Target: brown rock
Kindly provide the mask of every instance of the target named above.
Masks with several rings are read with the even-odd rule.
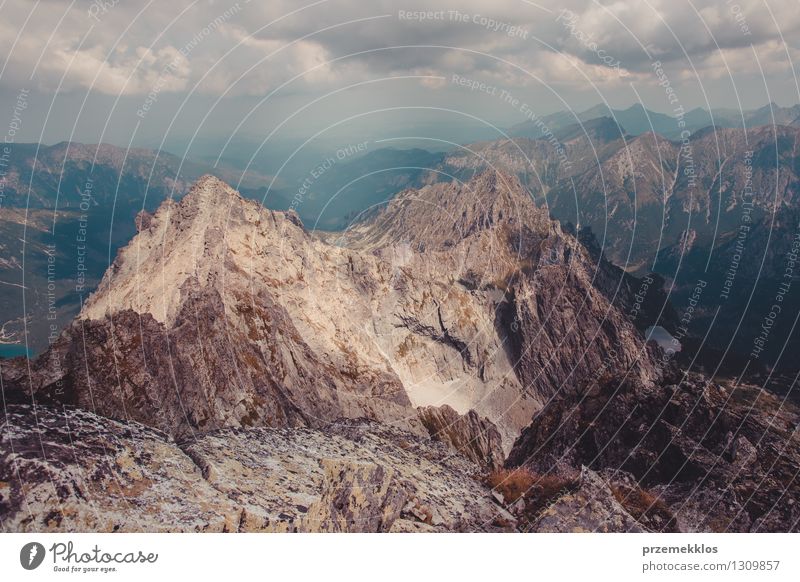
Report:
[[[0,528],[4,531],[285,531],[512,531],[516,520],[490,499],[488,489],[479,482],[477,466],[432,440],[367,420],[338,422],[319,429],[227,429],[214,432],[179,446],[166,435],[134,422],[118,422],[79,409],[38,407],[36,417],[28,405],[8,405],[0,430]]]
[[[31,364],[3,366],[4,384],[28,400],[30,388],[41,402],[73,403],[115,418],[140,420],[182,439],[225,427],[320,427],[340,418],[371,418],[424,434],[414,407],[447,404],[462,415],[472,410],[496,425],[506,451],[544,401],[577,382],[590,382],[599,375],[627,373],[645,383],[659,376],[638,332],[594,284],[595,263],[585,249],[538,208],[516,178],[488,171],[465,184],[436,184],[401,194],[384,209],[331,244],[303,229],[292,214],[268,211],[209,175],[201,179],[180,202],[165,202],[114,262],[76,320],[51,349]]]
[[[617,501],[600,476],[584,467],[581,473],[579,487],[574,491],[560,497],[542,511],[533,524],[533,531],[544,533],[609,533],[639,533],[646,531]]]
[[[419,413],[423,424],[433,438],[447,444],[467,458],[479,465],[490,470],[501,466],[504,458],[501,437],[494,424],[486,418],[481,418],[473,409],[464,415],[460,415],[448,405],[437,407],[432,406],[419,408]]]
[[[800,472],[800,447],[794,433],[800,416],[794,407],[759,388],[740,384],[729,388],[689,373],[661,386],[643,386],[635,382],[610,380],[593,390],[576,392],[548,404],[521,435],[507,460],[507,465],[528,467],[535,471],[567,470],[585,465],[604,474],[612,485],[648,489],[674,516],[680,529],[690,531],[796,531],[800,522],[800,485],[794,477]],[[670,519],[661,519],[662,528],[671,528]]]

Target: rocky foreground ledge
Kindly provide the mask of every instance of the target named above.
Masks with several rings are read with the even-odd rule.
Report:
[[[439,443],[371,421],[350,420],[334,423],[323,429],[225,429],[179,444],[163,433],[134,422],[114,421],[79,409],[38,407],[35,416],[28,406],[10,405],[0,433],[0,517],[4,531],[292,531],[499,531],[514,529],[515,519],[490,497],[488,488],[480,482],[478,466]]]
[[[77,408],[7,404],[0,430],[0,527],[3,531],[418,532],[502,532],[797,531],[800,520],[800,445],[796,411],[774,397],[750,387],[727,388],[690,377],[680,384],[643,389],[624,384],[575,393],[545,408],[522,434],[503,466],[499,466],[499,435],[474,415],[460,417],[447,408],[419,411],[433,439],[368,419],[343,419],[319,428],[224,428],[181,441],[138,422],[114,420]]]
[[[534,520],[518,518],[525,505],[492,489],[482,469],[447,445],[369,420],[342,420],[321,429],[225,429],[179,444],[165,434],[135,422],[114,421],[79,409],[38,407],[35,414],[27,405],[10,405],[0,430],[0,523],[3,531],[110,532],[489,532],[530,531],[648,531],[617,502],[601,477],[588,469],[571,485],[547,494],[546,505],[539,507]]]

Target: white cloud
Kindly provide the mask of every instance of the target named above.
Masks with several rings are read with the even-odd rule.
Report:
[[[484,76],[514,86],[530,85],[529,72],[556,86],[584,88],[588,80],[606,87],[628,82],[655,83],[643,45],[679,79],[697,82],[688,71],[689,59],[702,77],[721,78],[728,74],[724,61],[736,75],[758,74],[750,43],[759,49],[767,75],[784,75],[792,69],[779,35],[791,43],[800,37],[800,13],[795,0],[739,0],[730,3],[713,0],[658,0],[599,2],[591,0],[540,0],[544,10],[522,0],[433,0],[374,0],[330,0],[305,9],[295,0],[273,0],[269,2],[201,1],[152,2],[144,11],[139,3],[106,1],[107,10],[98,10],[99,3],[81,2],[70,8],[67,1],[46,0],[35,6],[27,0],[7,0],[0,21],[0,53],[9,57],[0,85],[13,88],[32,83],[44,91],[91,89],[104,94],[146,94],[158,82],[162,91],[183,92],[198,82],[201,93],[261,95],[296,75],[302,75],[290,90],[315,91],[386,75],[415,74],[448,76],[454,73]],[[445,17],[419,21],[398,19],[398,10],[443,11]],[[575,29],[591,39],[587,40],[556,19],[563,7],[576,14]],[[451,49],[387,47],[431,45],[455,47]],[[611,59],[619,62],[620,71],[602,64]],[[326,64],[330,60],[355,53],[362,54]],[[450,10],[458,10],[464,19],[452,18]],[[435,89],[441,84],[429,81],[422,84]],[[506,34],[514,26],[517,35]]]

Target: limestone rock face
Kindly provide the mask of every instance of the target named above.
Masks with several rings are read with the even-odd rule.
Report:
[[[224,429],[179,445],[163,433],[137,423],[111,420],[80,409],[38,407],[36,414],[27,405],[9,405],[0,432],[0,523],[3,531],[334,531],[363,532],[396,531],[513,531],[516,520],[492,500],[486,487],[480,483],[478,467],[437,442],[371,421],[343,421],[318,429]]]
[[[332,240],[346,247],[371,254],[396,265],[393,286],[398,295],[400,333],[392,351],[397,355],[394,365],[415,405],[449,405],[462,415],[471,408],[497,425],[506,451],[518,432],[520,421],[540,408],[543,402],[574,384],[592,383],[604,375],[625,371],[647,384],[660,377],[652,355],[624,314],[610,303],[618,289],[613,288],[604,263],[538,208],[516,177],[497,172],[483,172],[465,183],[439,183],[400,193],[384,209]],[[462,371],[454,366],[453,357],[460,358]],[[616,276],[617,287],[628,282]]]
[[[166,202],[118,257],[76,321],[46,354],[33,363],[32,386],[42,400],[72,403],[114,418],[138,420],[181,439],[222,427],[253,426],[321,426],[340,417],[367,417],[394,423],[424,434],[401,382],[369,338],[345,317],[345,309],[368,308],[351,281],[334,309],[322,310],[312,301],[319,288],[335,289],[341,263],[348,264],[344,252],[330,247],[323,258],[315,253],[318,246],[288,214],[274,213],[244,199],[216,178],[204,177],[180,203]],[[321,269],[317,285],[305,282],[316,278],[315,271]],[[27,378],[19,383],[27,390]],[[3,370],[8,378],[16,372]]]
[[[495,426],[487,418],[481,418],[473,409],[464,415],[460,415],[449,406],[445,405],[439,407],[423,407],[418,410],[423,424],[433,438],[450,445],[454,449],[477,464],[488,469],[493,469],[502,466],[504,457],[501,437]]]
[[[591,383],[604,373],[628,374],[647,384],[659,376],[641,335],[609,301],[607,285],[595,286],[596,263],[581,244],[536,206],[516,178],[488,171],[465,183],[437,184],[404,193],[346,234],[318,236],[308,232],[294,214],[269,211],[212,177],[203,177],[180,202],[166,201],[151,218],[139,221],[140,232],[120,253],[72,326],[36,362],[3,367],[4,380],[24,402],[32,389],[39,401],[75,404],[114,418],[139,420],[183,440],[225,427],[320,427],[340,418],[370,418],[424,435],[415,407],[448,405],[462,416],[471,410],[495,424],[506,452],[543,403],[573,383]]]

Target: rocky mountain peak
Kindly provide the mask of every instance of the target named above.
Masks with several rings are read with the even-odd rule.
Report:
[[[47,399],[54,381],[70,388],[57,398],[81,405],[100,400],[103,415],[136,419],[182,438],[227,426],[320,426],[341,417],[366,417],[426,433],[417,408],[448,405],[459,415],[467,415],[456,432],[436,429],[455,443],[492,433],[485,422],[494,423],[506,450],[542,403],[576,378],[591,378],[594,370],[628,371],[644,381],[655,376],[643,339],[593,283],[594,263],[580,244],[539,209],[516,177],[488,170],[465,182],[441,183],[406,192],[335,246],[305,231],[292,214],[269,211],[212,176],[204,176],[181,201],[164,203],[119,255],[71,328],[36,365],[29,384]],[[496,439],[485,435],[486,446],[478,452],[497,463]],[[113,378],[101,390],[90,378]],[[609,350],[619,355],[607,362]]]
[[[226,183],[215,176],[209,174],[205,174],[199,178],[187,193],[183,200],[186,203],[198,204],[207,202],[216,203],[227,201],[229,202],[235,199],[242,199],[241,194]]]
[[[243,219],[242,213],[248,207],[258,212],[262,208],[255,202],[244,199],[239,193],[217,177],[210,175],[204,175],[192,186],[184,197],[178,202],[168,201],[162,205],[160,210],[170,222],[181,230],[187,230],[193,223],[196,228],[204,229],[210,226],[215,226],[224,230],[229,222]]]
[[[448,183],[434,184],[415,191],[407,191],[392,202],[400,206],[412,202],[422,202],[430,205],[433,210],[438,210],[439,214],[432,212],[423,213],[421,220],[435,221],[444,218],[441,214],[456,217],[469,217],[470,221],[481,221],[481,219],[491,219],[494,214],[497,220],[512,219],[520,214],[537,211],[530,194],[515,174],[490,168],[481,171],[466,181],[452,181]]]
[[[306,236],[299,219],[287,213],[269,211],[255,201],[246,199],[223,181],[211,175],[205,175],[196,182],[181,200],[166,200],[153,215],[138,221],[139,232],[127,246],[121,250],[95,292],[91,295],[81,312],[81,318],[100,319],[107,314],[126,309],[151,314],[159,322],[172,323],[177,316],[187,288],[203,288],[207,286],[224,286],[231,273],[246,273],[266,246],[278,246],[291,253],[294,244]]]
[[[345,238],[354,246],[379,247],[400,242],[422,249],[439,250],[452,248],[461,241],[481,235],[485,237],[506,240],[523,226],[531,231],[546,231],[552,226],[545,210],[538,208],[527,190],[514,174],[488,168],[465,181],[442,182],[425,186],[418,190],[408,190],[401,193],[380,212],[354,227]]]

